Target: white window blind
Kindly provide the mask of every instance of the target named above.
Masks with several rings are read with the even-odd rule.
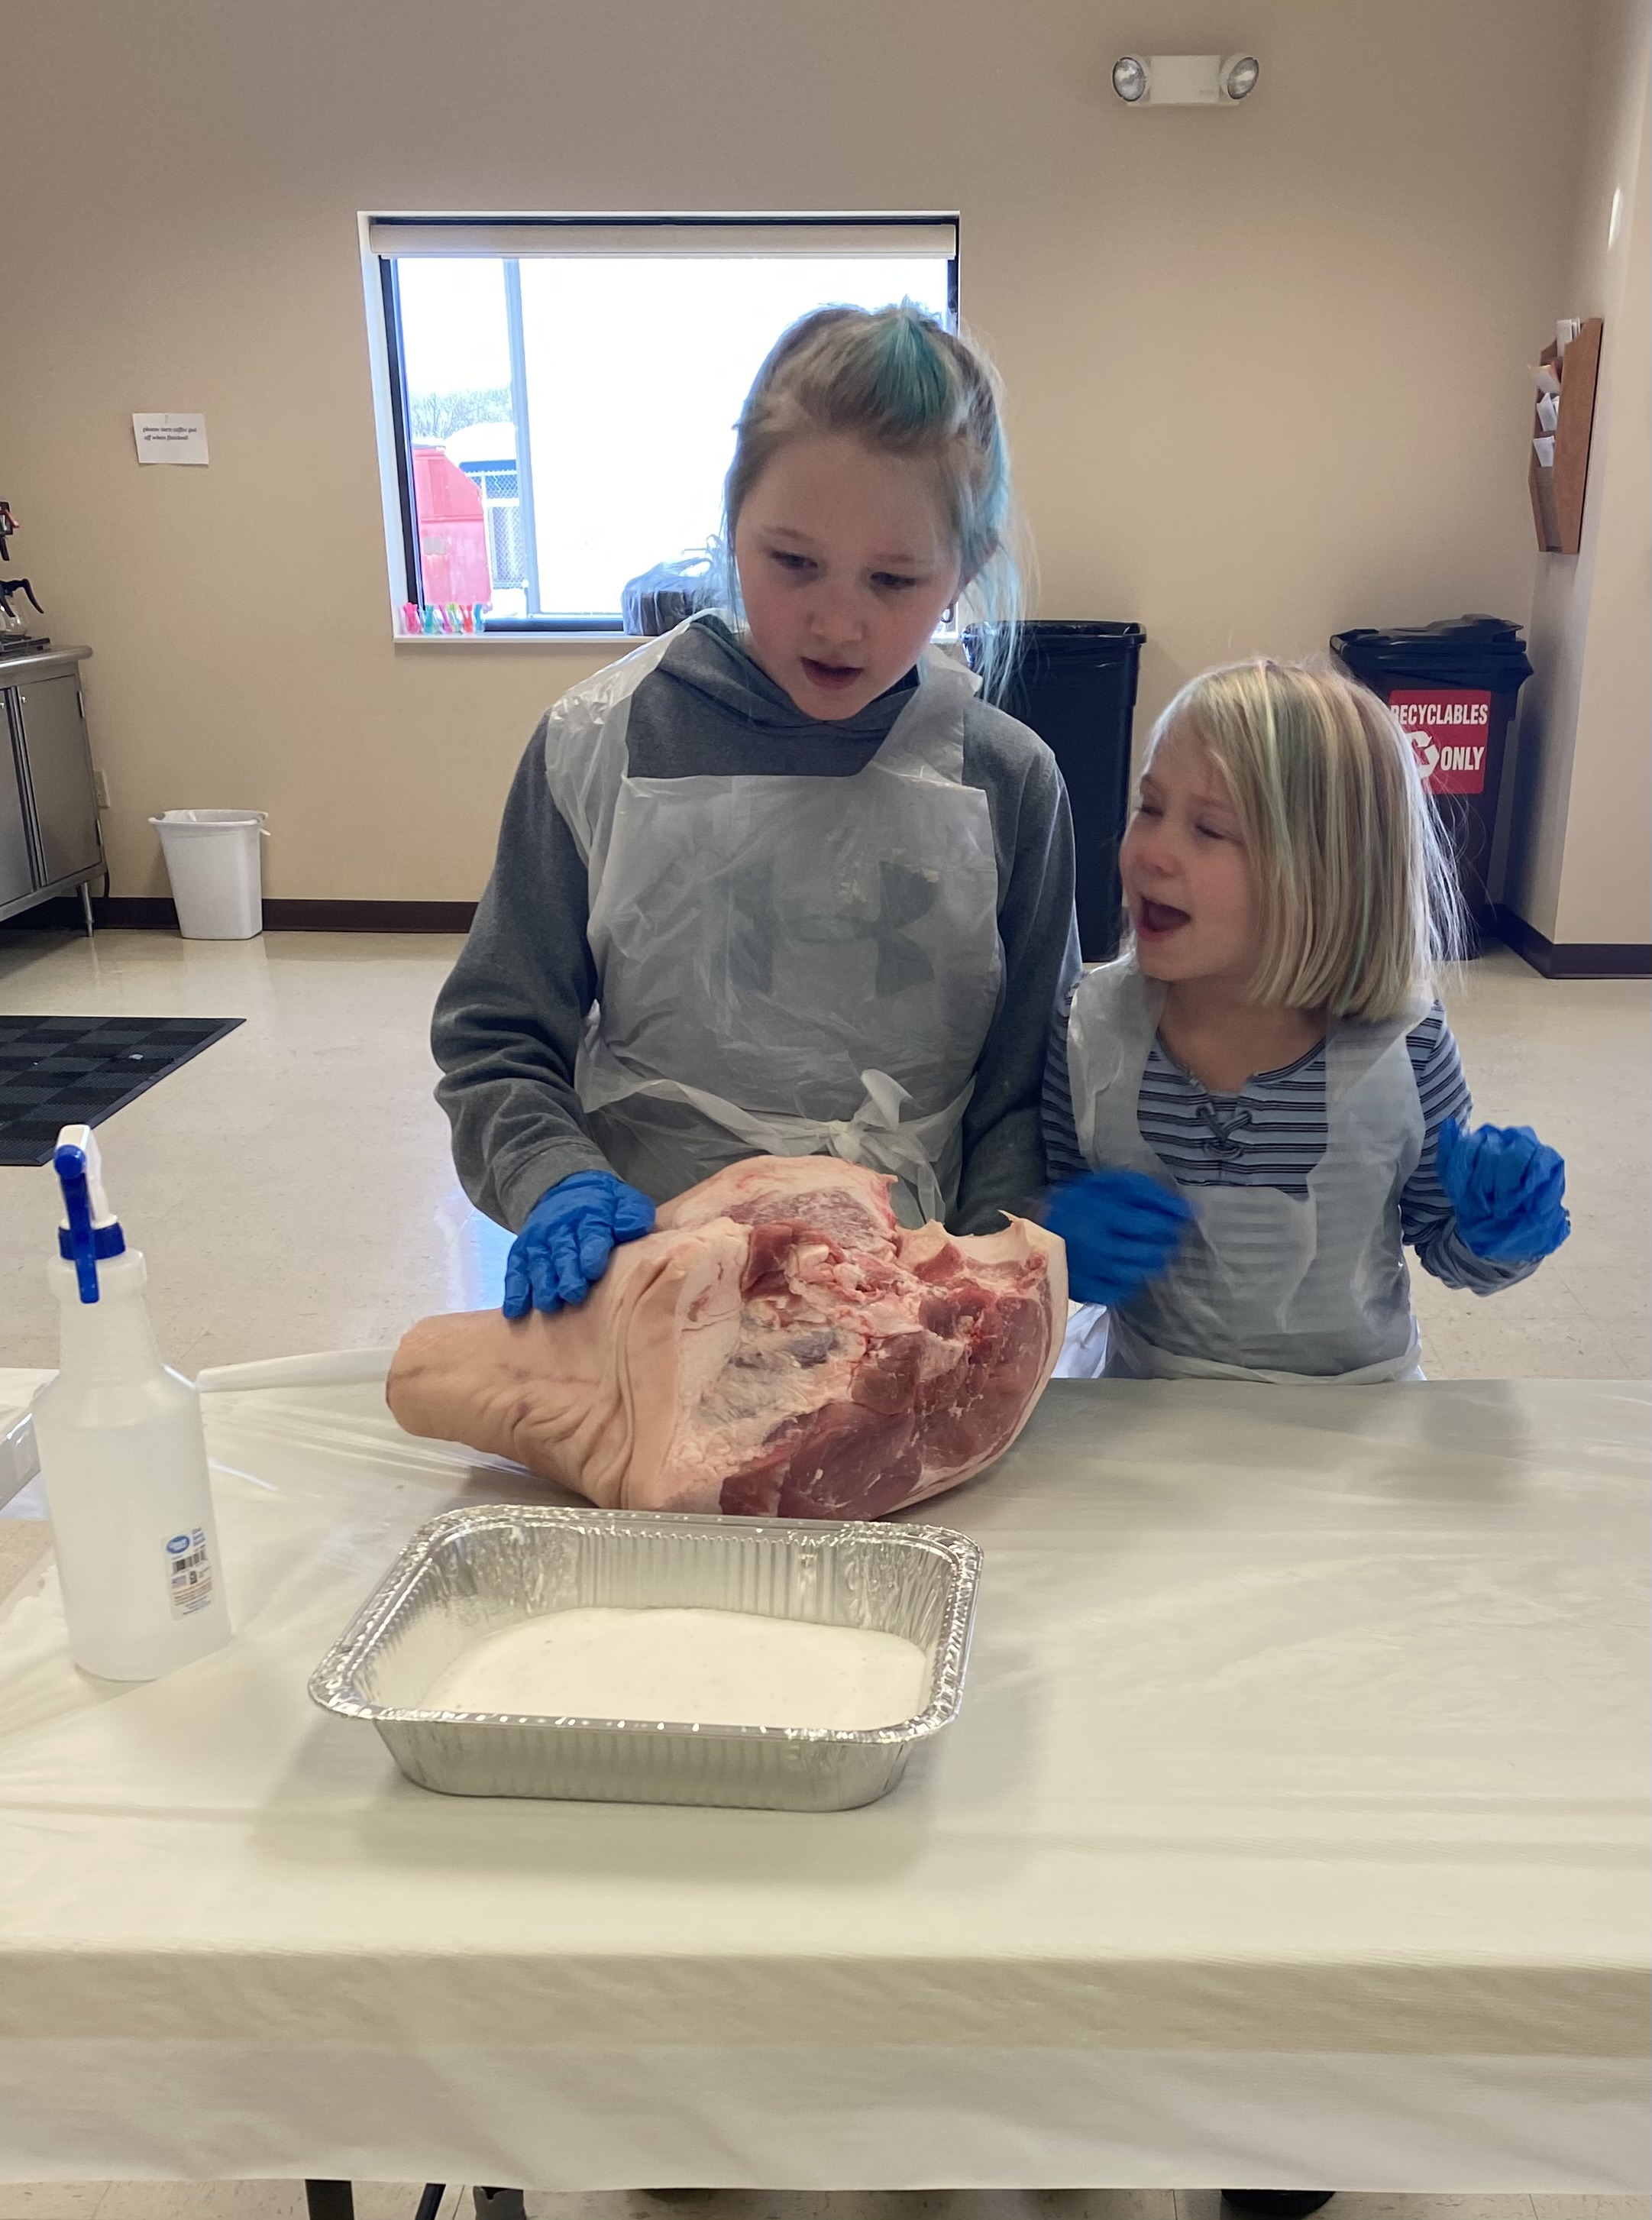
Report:
[[[957,218],[778,221],[739,217],[665,221],[638,218],[555,217],[502,220],[376,216],[366,221],[369,251],[382,256],[662,258],[799,257],[955,258],[957,251]]]

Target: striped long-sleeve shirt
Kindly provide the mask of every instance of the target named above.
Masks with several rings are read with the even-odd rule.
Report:
[[[1141,1137],[1183,1188],[1227,1185],[1272,1187],[1300,1200],[1327,1143],[1325,1044],[1281,1069],[1253,1075],[1237,1094],[1213,1093],[1175,1063],[1156,1038],[1144,1069],[1138,1095],[1138,1119]],[[1402,1235],[1426,1271],[1448,1286],[1486,1294],[1523,1280],[1536,1269],[1535,1261],[1499,1262],[1477,1257],[1463,1243],[1436,1165],[1439,1127],[1449,1116],[1467,1126],[1473,1109],[1456,1043],[1438,1002],[1407,1036],[1407,1046],[1425,1124],[1422,1154],[1400,1198]],[[1052,1185],[1088,1169],[1079,1147],[1072,1105],[1064,1013],[1057,1020],[1046,1068],[1044,1115],[1046,1156]]]

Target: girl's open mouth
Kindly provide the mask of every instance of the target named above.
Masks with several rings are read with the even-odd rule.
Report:
[[[804,671],[812,684],[826,690],[839,690],[853,684],[862,677],[862,671],[859,666],[844,666],[823,663],[806,657],[801,659]]]
[[[1137,927],[1138,937],[1150,940],[1162,940],[1190,921],[1188,913],[1172,906],[1144,899],[1140,903]]]

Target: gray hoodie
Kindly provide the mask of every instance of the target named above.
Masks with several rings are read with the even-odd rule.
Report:
[[[588,938],[588,876],[572,832],[552,799],[545,770],[543,721],[521,760],[506,805],[495,867],[464,949],[436,1003],[431,1041],[444,1075],[436,1093],[452,1125],[455,1164],[466,1191],[481,1209],[514,1232],[547,1188],[577,1170],[611,1169],[586,1132],[572,1087],[576,1051],[599,984]],[[1065,790],[1050,752],[1029,729],[977,699],[966,711],[963,779],[988,797],[998,871],[998,926],[1006,968],[999,1010],[985,1041],[963,1129],[963,1169],[953,1231],[993,1231],[1003,1209],[1030,1213],[1045,1181],[1039,1112],[1045,1050],[1053,1013],[1064,1005],[1081,970],[1073,911],[1073,834]],[[708,615],[683,629],[633,695],[627,733],[627,770],[638,778],[719,776],[851,776],[875,755],[917,683],[914,671],[854,718],[831,723],[808,719],[752,661],[723,619]]]

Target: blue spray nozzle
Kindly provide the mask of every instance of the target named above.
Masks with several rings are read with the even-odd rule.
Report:
[[[80,1300],[89,1305],[100,1300],[97,1261],[125,1252],[122,1230],[109,1213],[101,1182],[101,1168],[89,1128],[65,1128],[53,1153],[53,1165],[63,1194],[66,1222],[59,1232],[59,1255],[74,1263]]]
[[[67,1228],[59,1230],[59,1251],[74,1263],[79,1294],[83,1303],[96,1303],[99,1298],[96,1257],[96,1240],[89,1189],[87,1157],[79,1147],[65,1144],[54,1151],[53,1163],[62,1191],[67,1219]]]

